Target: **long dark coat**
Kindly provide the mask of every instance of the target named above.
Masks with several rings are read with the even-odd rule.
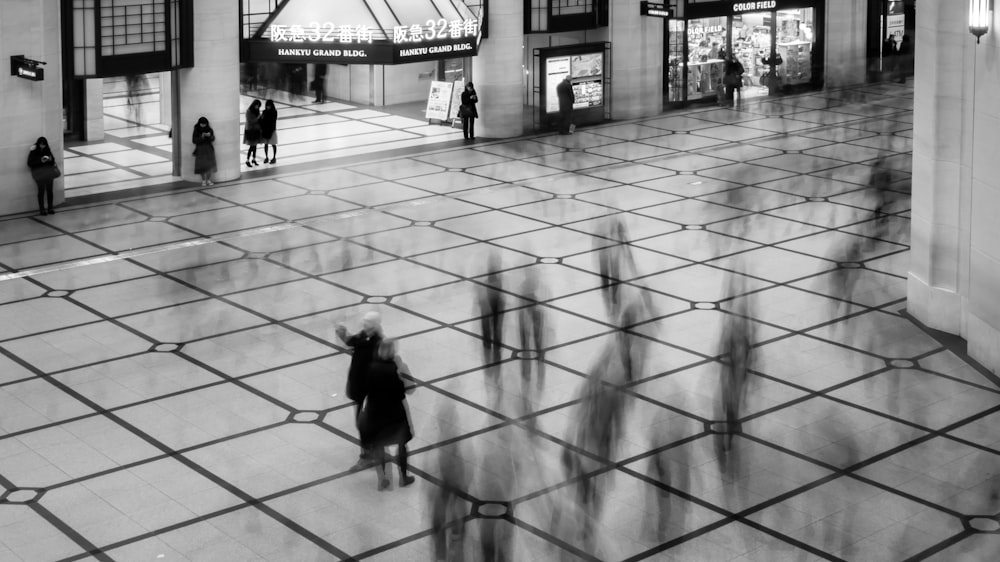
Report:
[[[404,402],[405,398],[405,387],[395,362],[376,359],[369,366],[367,381],[367,397],[358,422],[362,445],[367,448],[406,444],[414,437]]]

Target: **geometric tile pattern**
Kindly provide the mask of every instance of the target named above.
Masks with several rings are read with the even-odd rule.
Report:
[[[999,555],[1000,382],[922,331],[905,314],[912,89],[886,84],[748,102],[739,110],[704,107],[579,131],[476,145],[308,172],[289,167],[269,178],[69,209],[47,217],[0,221],[0,558],[12,560],[433,560],[431,503],[446,482],[441,463],[453,458],[470,475],[457,490],[467,559],[478,559],[485,531],[510,539],[515,560],[990,560]],[[355,328],[367,309],[378,309],[420,385],[407,399],[415,431],[410,458],[416,485],[379,494],[372,471],[351,468],[358,456],[352,406],[343,394],[349,357],[332,330],[341,321]],[[485,376],[476,296],[489,279],[485,257],[494,250],[501,260],[505,306],[512,312],[530,303],[520,280],[537,272],[547,321],[544,383],[523,388],[514,314],[507,314],[498,382]],[[643,340],[646,358],[636,379],[620,388],[627,401],[622,438],[607,452],[572,440],[582,408],[578,394],[604,343],[623,329]],[[755,299],[756,361],[728,467],[714,453],[719,414],[719,331],[728,316],[749,298]],[[621,327],[604,310],[595,252],[615,243],[600,226],[610,216],[626,224],[637,270],[621,282],[652,305],[635,323]],[[872,239],[871,165],[883,155],[893,169],[889,227]],[[577,480],[592,482],[604,506],[583,532],[567,499]],[[861,240],[870,248],[861,264],[844,258],[839,249]],[[744,294],[729,298],[722,286],[733,274],[742,277]],[[570,481],[562,468],[567,457],[584,469]],[[844,269],[857,270],[853,292],[843,291]]]

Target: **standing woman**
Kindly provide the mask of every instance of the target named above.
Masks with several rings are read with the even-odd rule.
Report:
[[[248,146],[246,166],[257,166],[256,155],[257,146],[261,139],[261,133],[260,118],[261,114],[260,107],[261,103],[260,100],[254,100],[246,111],[245,118],[244,144]]]
[[[260,117],[261,141],[264,146],[265,157],[264,162],[266,164],[270,163],[272,164],[276,163],[277,145],[278,143],[276,130],[277,112],[273,100],[267,100],[265,104],[265,108]],[[274,158],[269,158],[268,146],[273,147]]]
[[[399,464],[400,486],[408,486],[414,482],[414,477],[408,474],[408,455],[406,444],[414,437],[405,401],[405,394],[412,391],[414,387],[404,383],[403,376],[410,380],[408,368],[398,355],[395,341],[388,338],[380,341],[376,355],[369,367],[366,383],[368,388],[364,407],[359,418],[359,429],[363,446],[374,453],[375,466],[378,477],[378,491],[390,488],[391,482],[386,471],[387,458],[386,447],[392,445],[398,446],[397,460]]]
[[[30,169],[37,188],[37,198],[40,215],[54,214],[53,201],[53,181],[61,175],[53,154],[45,137],[39,137],[31,148],[27,160],[27,165]],[[45,201],[47,197],[48,210],[46,213]]]
[[[478,96],[475,90],[472,82],[466,84],[465,89],[461,95],[461,106],[459,112],[462,121],[464,138],[468,140],[475,140],[474,121],[478,116],[476,105],[478,102]]]
[[[192,141],[195,145],[194,155],[195,159],[194,171],[202,177],[202,186],[215,185],[211,178],[217,169],[215,152],[213,144],[215,139],[214,132],[205,116],[201,116],[194,127],[192,137]]]

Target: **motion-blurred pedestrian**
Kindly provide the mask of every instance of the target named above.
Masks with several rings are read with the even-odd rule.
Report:
[[[362,317],[362,330],[353,335],[349,335],[345,326],[341,324],[337,325],[335,331],[338,338],[352,350],[352,357],[349,369],[346,387],[346,396],[355,403],[355,423],[359,420],[362,407],[367,394],[367,374],[383,337],[380,314],[371,310]],[[367,466],[371,459],[370,453],[362,443],[360,457],[355,467],[360,468]]]
[[[479,290],[479,303],[484,359],[486,366],[486,373],[495,385],[500,385],[499,376],[502,349],[503,317],[504,306],[502,290],[502,281],[500,271],[501,266],[498,254],[494,252],[488,256],[488,275]]]

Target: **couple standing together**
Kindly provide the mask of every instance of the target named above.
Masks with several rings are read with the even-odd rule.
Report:
[[[414,437],[404,396],[415,388],[408,368],[397,352],[395,340],[384,337],[379,313],[369,312],[363,316],[361,331],[351,335],[343,324],[338,324],[335,331],[338,338],[353,351],[348,374],[346,393],[355,406],[355,417],[361,441],[361,454],[355,468],[365,468],[374,464],[378,477],[378,491],[387,490],[392,484],[386,469],[388,458],[386,447],[394,445],[398,447],[397,459],[400,472],[400,486],[408,486],[416,480],[408,472],[408,455],[406,444]]]

